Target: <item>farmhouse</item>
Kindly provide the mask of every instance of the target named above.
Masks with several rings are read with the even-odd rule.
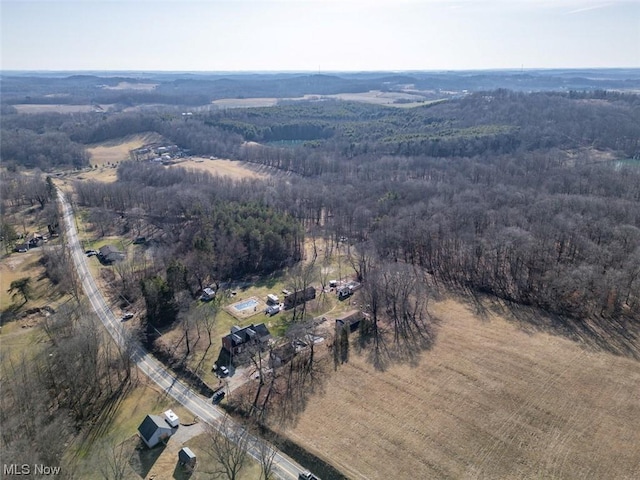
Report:
[[[316,296],[316,291],[314,287],[310,286],[303,290],[298,290],[288,294],[284,298],[284,305],[285,309],[292,308],[299,304],[315,298]]]
[[[264,323],[256,325],[252,324],[242,328],[238,326],[233,326],[229,334],[223,337],[222,338],[222,346],[228,352],[233,355],[241,353],[243,350],[252,345],[263,346],[271,337],[270,332]]]
[[[172,428],[163,417],[156,415],[150,415],[152,414],[146,416],[142,423],[138,428],[139,435],[147,446],[151,448],[168,439],[174,432]]]
[[[124,254],[116,249],[116,248],[110,245],[105,245],[99,249],[98,257],[101,262],[105,264],[111,264],[119,261],[124,258]]]

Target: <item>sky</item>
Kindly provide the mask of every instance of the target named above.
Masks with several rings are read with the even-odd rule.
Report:
[[[162,1],[150,0],[0,0],[0,70],[268,71],[371,71],[560,68],[579,68],[640,67],[640,0],[202,0]]]

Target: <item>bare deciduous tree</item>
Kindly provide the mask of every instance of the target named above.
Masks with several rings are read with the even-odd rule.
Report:
[[[106,480],[125,480],[129,475],[129,453],[124,442],[116,445],[113,441],[106,439],[101,443],[100,450],[101,454],[99,463],[98,470],[102,478]]]
[[[255,451],[257,452],[261,470],[260,480],[271,480],[273,477],[273,469],[276,450],[264,439],[256,435],[254,443]]]
[[[247,448],[249,445],[249,432],[244,428],[236,424],[226,415],[217,427],[206,425],[205,430],[208,440],[206,448],[207,453],[215,460],[217,466],[214,470],[205,472],[212,475],[216,478],[225,478],[229,480],[236,480],[240,472],[246,464],[247,458]]]

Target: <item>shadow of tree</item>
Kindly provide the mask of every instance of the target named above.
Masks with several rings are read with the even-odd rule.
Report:
[[[518,325],[523,331],[548,333],[565,337],[593,350],[602,351],[635,359],[640,359],[640,322],[628,317],[610,318],[600,317],[577,319],[543,311],[538,308],[502,300],[495,297],[474,294],[464,297],[473,308],[475,312],[482,312],[481,318],[488,318],[488,313],[492,311],[503,316],[508,320]]]
[[[404,364],[414,367],[418,365],[420,356],[434,346],[437,339],[437,330],[441,320],[431,315],[429,319],[421,328],[415,328],[396,338],[388,325],[379,325],[377,334],[367,327],[361,328],[351,343],[357,354],[365,353],[369,361],[377,371],[384,371],[394,364]]]
[[[18,305],[13,303],[8,306],[0,312],[0,326],[4,325],[8,323],[16,320],[21,309],[21,305]]]
[[[166,445],[162,443],[151,449],[147,448],[141,440],[140,440],[133,453],[130,458],[129,463],[133,470],[142,478],[146,478],[149,472],[160,456],[166,447]]]
[[[182,465],[178,462],[175,467],[172,476],[173,479],[178,480],[188,480],[193,476],[194,470],[193,468],[185,465]]]

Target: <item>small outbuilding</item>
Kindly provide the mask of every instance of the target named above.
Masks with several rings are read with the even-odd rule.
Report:
[[[365,314],[359,310],[353,310],[348,312],[347,312],[340,317],[335,319],[336,325],[335,323],[336,332],[346,327],[351,332],[355,331],[359,326],[360,322],[365,318]]]
[[[183,447],[178,453],[178,460],[180,465],[191,468],[195,467],[196,461],[196,456],[191,449],[187,447]]]
[[[299,304],[304,303],[308,301],[316,298],[316,291],[314,287],[310,286],[303,290],[297,290],[289,294],[284,297],[284,305],[285,309],[289,309],[294,307]]]
[[[352,295],[352,291],[349,287],[345,286],[344,286],[337,288],[337,296],[339,300],[342,300],[347,298]]]

